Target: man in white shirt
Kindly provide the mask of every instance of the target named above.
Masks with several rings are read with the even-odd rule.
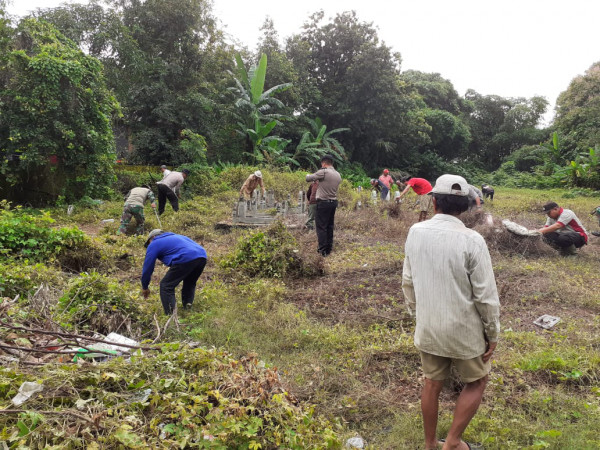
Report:
[[[162,180],[164,180],[171,172],[167,167],[166,165],[162,165],[161,164],[160,169],[163,175]]]
[[[549,202],[543,206],[543,211],[548,217],[543,228],[538,230],[543,236],[543,241],[559,251],[563,256],[576,255],[578,249],[587,244],[588,238],[587,232],[578,218],[572,210],[561,208],[556,202]]]
[[[406,241],[402,283],[408,310],[416,319],[414,342],[420,351],[425,381],[421,398],[426,450],[432,450],[438,447],[437,430],[439,396],[445,380],[450,374],[451,364],[455,367],[465,385],[457,401],[452,424],[443,445],[443,450],[471,448],[462,439],[462,435],[480,405],[491,367],[491,358],[497,343],[499,332],[499,300],[491,260],[486,243],[480,234],[466,227],[458,217],[468,209],[469,201],[468,197],[469,187],[464,178],[454,175],[443,175],[438,178],[432,191],[435,215],[432,219],[412,225]]]
[[[161,215],[164,213],[167,198],[176,213],[179,209],[179,204],[180,190],[181,186],[190,173],[189,169],[184,169],[180,172],[173,171],[159,182],[157,182],[158,190],[158,214]]]

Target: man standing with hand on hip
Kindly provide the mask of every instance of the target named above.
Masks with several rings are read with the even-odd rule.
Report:
[[[420,352],[425,381],[421,398],[426,450],[438,449],[437,431],[439,396],[445,380],[450,374],[451,364],[455,367],[465,385],[457,401],[452,424],[443,445],[442,450],[468,450],[472,446],[462,440],[462,434],[474,416],[481,402],[491,368],[491,358],[497,343],[499,332],[499,300],[491,260],[486,243],[480,234],[466,227],[458,217],[467,210],[469,186],[463,177],[452,175],[443,175],[438,178],[432,191],[432,197],[435,215],[432,219],[411,226],[406,242],[402,284],[408,310],[416,320],[414,342]]]
[[[315,173],[306,177],[306,182],[319,181],[316,196],[317,204],[315,222],[318,241],[318,251],[322,256],[326,256],[331,253],[333,244],[333,236],[335,212],[338,204],[337,199],[337,191],[342,178],[333,166],[333,156],[329,155],[324,155],[321,159],[321,169]]]

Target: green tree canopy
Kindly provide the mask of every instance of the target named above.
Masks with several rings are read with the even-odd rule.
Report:
[[[318,88],[318,95],[304,98],[302,109],[307,115],[320,118],[333,129],[350,128],[350,132],[340,135],[340,142],[352,158],[368,167],[375,167],[382,164],[401,164],[405,155],[425,140],[425,136],[421,134],[427,127],[421,114],[417,113],[416,98],[400,84],[399,75],[401,57],[380,41],[373,24],[360,22],[353,11],[339,14],[329,22],[325,22],[323,12],[318,12],[304,25],[302,33],[288,40],[286,51],[297,68],[300,78],[307,77],[312,81],[302,87],[303,92],[310,92],[313,87]]]
[[[573,157],[579,152],[593,148],[600,143],[600,62],[595,62],[584,74],[573,79],[567,89],[559,95],[557,100],[555,124],[560,135],[563,151]]]
[[[219,159],[219,152],[227,147],[226,143],[234,126],[224,93],[228,84],[227,71],[233,69],[233,49],[225,43],[212,12],[212,3],[208,0],[162,0],[132,1],[110,0],[105,8],[95,2],[85,5],[70,5],[42,12],[41,16],[55,24],[103,62],[108,84],[114,91],[123,108],[124,117],[120,127],[133,147],[138,160],[149,163],[180,163],[182,131],[188,130],[206,137],[209,144],[208,155]]]
[[[469,157],[481,161],[488,170],[494,170],[498,168],[504,158],[522,146],[538,144],[547,139],[548,131],[537,127],[548,106],[546,98],[535,96],[530,99],[522,98],[505,98],[495,95],[484,96],[472,90],[468,90],[465,96],[472,104],[472,112],[466,119],[473,139],[469,148]]]
[[[0,69],[0,100],[3,104],[0,119],[0,149],[2,156],[0,168],[7,183],[12,186],[11,195],[18,196],[29,191],[28,199],[53,200],[60,194],[73,198],[105,195],[113,175],[114,143],[111,120],[118,112],[118,104],[106,88],[100,61],[83,53],[78,47],[49,24],[33,19],[21,21],[9,44],[3,50]],[[60,176],[52,177],[51,172]]]

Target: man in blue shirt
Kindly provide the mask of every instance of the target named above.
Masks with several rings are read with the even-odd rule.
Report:
[[[143,297],[147,298],[150,293],[149,286],[157,259],[170,268],[160,283],[160,295],[165,314],[169,315],[173,313],[176,305],[175,289],[183,280],[182,293],[183,309],[191,309],[195,294],[196,283],[203,271],[207,261],[207,254],[204,248],[186,236],[175,234],[158,229],[154,229],[150,233],[145,244],[147,249],[143,267],[141,280]]]

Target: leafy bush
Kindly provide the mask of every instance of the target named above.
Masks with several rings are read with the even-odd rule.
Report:
[[[217,174],[213,168],[200,164],[187,164],[180,167],[178,170],[182,170],[186,168],[190,170],[190,174],[185,181],[183,187],[183,191],[188,194],[199,195],[211,195],[219,191],[226,190],[227,187],[218,179]]]
[[[0,263],[0,297],[14,297],[19,294],[23,298],[29,295],[43,283],[51,284],[54,288],[61,285],[61,279],[60,275],[55,269],[40,263],[32,265],[30,264],[16,264],[12,261],[9,263]]]
[[[551,157],[549,150],[545,146],[536,145],[534,146],[524,146],[512,153],[507,157],[505,158],[505,162],[510,161],[514,162],[515,169],[520,172],[533,172],[534,167],[541,165]]]
[[[287,276],[296,277],[315,275],[318,271],[306,264],[300,255],[296,239],[289,232],[283,223],[278,221],[273,224],[265,231],[255,231],[239,240],[234,251],[219,262],[223,268],[235,269],[249,276],[274,277],[279,278]]]
[[[138,289],[123,284],[119,281],[95,272],[81,274],[70,282],[68,288],[59,300],[59,310],[62,314],[63,322],[67,323],[69,327],[84,328],[106,334],[113,332],[126,332],[130,335],[138,336],[145,324],[143,315],[139,305]]]
[[[88,239],[84,233],[76,227],[51,228],[55,222],[50,216],[48,212],[43,212],[38,215],[25,214],[18,209],[12,211],[8,209],[8,204],[4,203],[5,209],[0,210],[0,255],[21,258],[26,258],[36,261],[42,261],[58,255],[68,249],[80,246],[85,243]]]

